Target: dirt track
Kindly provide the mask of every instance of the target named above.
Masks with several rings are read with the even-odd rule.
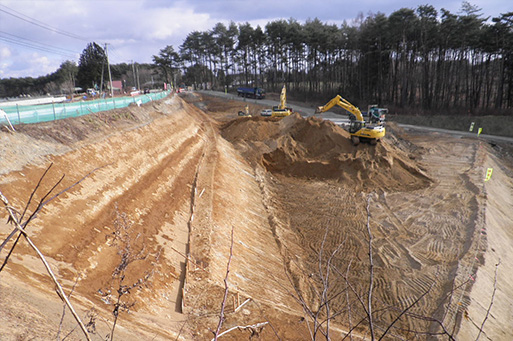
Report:
[[[391,126],[387,136],[378,146],[351,146],[346,132],[329,122],[290,116],[282,120],[235,117],[242,104],[189,94],[184,101],[177,96],[138,108],[35,126],[23,126],[15,136],[1,131],[0,189],[18,209],[22,207],[47,165],[54,164],[37,195],[36,200],[66,173],[61,189],[96,171],[59,198],[47,205],[28,230],[58,273],[68,293],[77,281],[72,299],[84,316],[91,307],[97,312],[96,333],[105,336],[112,321],[112,304],[118,284],[111,276],[120,262],[120,231],[127,227],[132,261],[126,269],[124,284],[138,283],[126,302],[135,302],[130,314],[121,313],[115,336],[125,339],[209,339],[217,326],[229,256],[231,251],[227,316],[223,328],[267,322],[260,339],[310,339],[303,308],[293,296],[302,295],[306,309],[323,314],[321,275],[328,258],[331,262],[328,294],[332,311],[340,312],[330,326],[334,338],[366,316],[357,297],[366,297],[369,281],[367,202],[372,236],[374,272],[374,307],[377,336],[404,309],[428,292],[409,312],[417,314],[403,317],[387,335],[422,339],[427,336],[412,331],[438,333],[440,321],[449,332],[464,339],[476,337],[492,298],[496,262],[501,259],[493,308],[484,330],[490,339],[510,339],[512,335],[508,323],[512,308],[510,270],[504,260],[511,256],[511,192],[511,148],[490,145],[478,139],[457,139],[435,133],[413,135]],[[40,263],[23,242],[16,249],[0,279],[0,322],[7,327],[3,340],[56,337],[62,308]],[[249,335],[245,330],[228,333],[225,339],[240,339]],[[482,182],[486,167],[494,167],[493,181]],[[63,327],[66,334],[76,326],[67,313]],[[0,236],[9,234],[3,211]],[[368,336],[365,323],[353,332]],[[259,106],[251,104],[251,112],[259,112]],[[80,340],[79,330],[71,335]],[[252,299],[234,312],[248,298]]]

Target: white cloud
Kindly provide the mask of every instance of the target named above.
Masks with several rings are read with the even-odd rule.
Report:
[[[39,54],[33,54],[32,57],[29,62],[30,62],[30,68],[34,70],[38,70],[41,74],[45,75],[55,71],[58,67],[59,65],[54,62],[55,61],[50,60],[47,56],[43,56]]]
[[[182,37],[195,30],[202,30],[211,29],[212,21],[208,14],[202,14],[194,13],[191,9],[185,8],[171,8],[163,10],[157,9],[153,9],[145,14],[152,20],[143,21],[139,23],[138,28],[143,32],[146,39],[157,40],[161,40],[170,39],[174,37]]]
[[[64,60],[71,59],[78,63],[78,57],[88,43],[94,41],[100,44],[109,43],[109,54],[112,63],[128,62],[132,60],[139,62],[151,62],[151,57],[167,45],[173,45],[177,51],[188,34],[194,31],[204,31],[212,29],[216,23],[221,22],[228,25],[232,19],[236,23],[248,22],[254,27],[259,24],[263,29],[267,23],[273,20],[295,18],[300,22],[317,17],[324,22],[340,25],[344,19],[352,20],[360,12],[364,13],[380,11],[389,14],[403,7],[415,8],[424,2],[415,3],[410,0],[393,0],[386,2],[375,0],[362,0],[356,5],[343,5],[347,1],[331,0],[314,3],[302,1],[285,0],[278,2],[274,0],[263,0],[253,3],[229,0],[88,0],[0,0],[1,9],[11,9],[27,20],[23,20],[2,12],[1,23],[1,30],[24,38],[73,51],[75,58],[38,51],[37,55],[46,59],[33,58],[34,50],[10,43],[0,42],[1,77],[31,76],[36,77],[55,71]],[[511,7],[510,0],[473,0],[483,11],[484,16],[495,16]],[[455,14],[461,6],[461,0],[432,0],[431,4],[438,10],[443,7],[450,9]],[[31,17],[36,21],[85,38],[85,40],[75,39],[30,23]]]
[[[0,51],[2,55],[0,66],[0,75],[4,78],[15,77],[13,78],[22,77],[36,77],[46,75],[56,71],[62,61],[59,59],[52,59],[42,53],[23,53],[15,49],[12,49],[12,53],[8,56],[3,56],[4,47]]]
[[[12,55],[11,50],[7,47],[0,47],[0,58],[5,59],[3,58],[8,58]]]

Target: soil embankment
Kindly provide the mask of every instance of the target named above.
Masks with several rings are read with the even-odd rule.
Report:
[[[125,295],[126,306],[142,316],[146,314],[160,316],[151,320],[136,318],[125,314],[127,321],[120,321],[119,334],[123,336],[124,324],[130,321],[133,325],[125,330],[135,330],[133,339],[144,335],[171,335],[162,324],[166,320],[179,320],[181,263],[185,260],[175,254],[185,254],[188,235],[187,224],[190,208],[190,186],[194,179],[194,169],[200,159],[204,142],[201,121],[193,112],[187,112],[178,97],[140,108],[131,108],[135,115],[117,112],[44,124],[21,127],[19,135],[29,136],[33,144],[65,145],[69,151],[55,155],[49,154],[35,160],[29,157],[23,169],[7,173],[2,179],[1,189],[15,207],[22,207],[47,167],[54,163],[36,193],[30,211],[64,173],[64,178],[57,192],[88,176],[57,199],[47,204],[34,222],[28,226],[35,243],[50,260],[68,293],[76,284],[72,299],[92,316],[98,313],[98,319],[107,319],[116,299],[116,292],[122,286],[132,286],[137,295]],[[38,261],[24,243],[16,248],[17,257],[12,257],[7,267],[12,287],[17,283],[13,278],[22,279],[22,284],[51,293],[51,285]],[[31,335],[30,326],[21,324],[16,319],[7,323],[13,327],[13,335]],[[55,333],[59,324],[59,318],[44,324]],[[106,327],[105,323],[96,323],[97,331],[103,333]],[[53,300],[47,296],[45,306],[56,308]],[[69,332],[73,323],[68,317],[65,332]],[[43,310],[40,315],[48,317],[48,312]],[[123,338],[131,337],[129,332]],[[9,230],[4,226],[3,233]]]
[[[366,315],[360,301],[366,300],[372,282],[374,321],[378,337],[405,308],[409,311],[389,330],[389,337],[422,338],[428,333],[440,333],[440,323],[452,334],[477,336],[495,282],[498,288],[489,320],[484,329],[488,338],[511,338],[508,326],[511,285],[507,278],[507,264],[498,266],[498,279],[494,281],[495,264],[508,257],[512,238],[503,226],[511,225],[511,182],[506,149],[498,151],[477,139],[457,139],[439,134],[407,134],[391,124],[386,137],[378,146],[351,146],[347,132],[330,122],[293,116],[282,119],[236,116],[243,103],[199,96],[193,93],[123,110],[45,124],[20,126],[18,135],[1,132],[0,189],[20,210],[49,164],[53,163],[28,210],[66,173],[58,191],[86,177],[60,197],[47,204],[29,228],[30,235],[48,259],[68,293],[74,288],[71,298],[91,330],[105,336],[113,324],[112,314],[120,287],[128,286],[131,292],[123,294],[121,311],[115,335],[123,339],[210,339],[218,324],[222,301],[226,312],[222,330],[242,325],[222,338],[237,340],[254,333],[262,339],[305,340],[312,338],[307,323],[330,317],[330,337],[337,338],[354,326],[353,337],[369,333],[366,322],[356,326]],[[68,312],[61,326],[62,305],[38,260],[24,242],[19,245],[0,276],[0,319],[6,339],[54,338],[60,328],[63,336],[76,327]],[[482,184],[486,167],[496,168],[492,181]],[[6,226],[3,212],[0,237],[6,236],[12,227]],[[259,112],[260,106],[251,102],[249,112]],[[76,330],[71,338],[82,338]],[[226,282],[229,290],[223,302]],[[368,271],[373,263],[373,277]]]

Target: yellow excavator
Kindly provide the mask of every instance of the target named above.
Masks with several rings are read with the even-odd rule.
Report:
[[[251,117],[253,116],[249,113],[249,107],[247,104],[245,107],[245,111],[240,111],[238,112],[238,116],[242,116]]]
[[[361,112],[358,108],[339,95],[336,96],[336,97],[329,101],[326,105],[318,107],[316,111],[316,114],[322,113],[327,111],[336,105],[341,107],[350,113],[350,122],[349,131],[353,145],[357,145],[361,142],[368,142],[374,146],[381,138],[385,136],[385,129],[382,124],[372,125],[369,124],[365,121]]]
[[[287,107],[286,102],[286,86],[284,85],[281,92],[280,99],[280,104],[277,106],[273,106],[271,116],[274,117],[285,117],[290,115],[293,113],[292,108]]]

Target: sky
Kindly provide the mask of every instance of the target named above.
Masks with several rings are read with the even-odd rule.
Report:
[[[39,77],[55,72],[64,61],[71,60],[78,64],[79,56],[89,43],[93,41],[104,47],[106,43],[110,63],[152,63],[152,55],[157,55],[161,49],[171,44],[178,51],[186,36],[193,31],[207,31],[212,29],[216,23],[249,23],[254,27],[260,25],[263,29],[267,23],[276,20],[293,18],[302,23],[308,20],[317,18],[325,23],[341,25],[344,21],[351,23],[359,14],[382,13],[387,15],[402,8],[414,8],[427,4],[434,6],[438,11],[443,8],[455,14],[461,13],[462,1],[442,0],[388,0],[320,0],[314,1],[292,0],[145,0],[0,0],[0,79],[14,77]],[[477,6],[484,17],[494,17],[513,10],[512,0],[471,0],[470,4]]]

